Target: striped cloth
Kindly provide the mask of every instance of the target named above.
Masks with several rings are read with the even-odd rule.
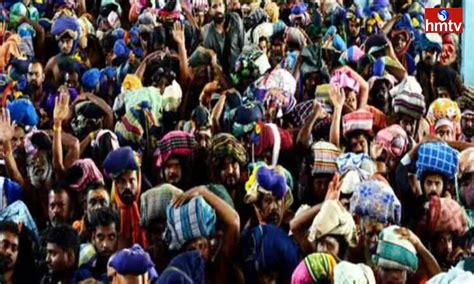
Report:
[[[313,175],[318,174],[334,174],[337,170],[337,164],[336,160],[341,153],[341,150],[333,144],[325,141],[321,141],[313,144],[311,148],[313,156],[313,162],[312,173]]]
[[[155,165],[158,168],[162,167],[162,166],[168,159],[172,155],[177,155],[184,156],[191,155],[196,145],[195,139],[193,135],[187,132],[183,131],[171,131],[164,136],[158,143],[157,149],[155,151],[154,156],[156,160]]]
[[[221,133],[216,135],[212,138],[211,145],[211,156],[212,160],[215,164],[219,164],[227,157],[231,158],[238,162],[241,165],[245,165],[247,161],[247,153],[245,148],[235,137],[230,134],[226,133]]]
[[[293,273],[291,280],[291,284],[319,283],[324,283],[329,282],[333,277],[334,269],[337,263],[336,259],[330,254],[326,253],[313,253],[304,258],[296,268]]]
[[[392,102],[393,107],[395,113],[400,114],[404,114],[409,116],[415,119],[419,119],[424,115],[426,108],[425,100],[424,96],[420,93],[415,93],[403,92],[393,97]]]
[[[168,206],[171,202],[173,198],[183,193],[182,190],[170,184],[163,184],[159,186],[151,189],[150,189],[141,195],[140,199],[141,225],[142,227],[146,227],[153,221],[159,219],[166,219],[166,211]]]
[[[343,116],[343,135],[347,137],[351,132],[358,130],[364,131],[370,134],[372,133],[373,123],[374,118],[372,113],[364,109],[360,109],[350,113]]]
[[[459,153],[455,150],[446,144],[442,143],[425,143],[420,146],[418,152],[418,158],[416,162],[416,170],[417,178],[421,180],[425,172],[434,172],[442,175],[446,178],[450,180],[454,179],[456,177],[457,169],[459,161]]]
[[[173,249],[179,249],[187,242],[196,238],[203,237],[207,237],[213,234],[214,232],[216,220],[216,214],[214,209],[206,202],[202,196],[196,196],[187,203],[178,208],[174,208],[170,204],[167,209],[167,230],[171,237],[170,248]]]
[[[405,131],[401,126],[397,125],[392,125],[378,132],[374,141],[381,144],[386,152],[392,157],[398,158],[402,156],[406,151],[408,147],[409,142],[407,133]]]
[[[425,206],[427,209],[420,223],[420,227],[427,229],[431,233],[448,232],[461,237],[468,229],[468,221],[462,207],[454,200],[450,198],[441,198],[436,196],[432,196]]]

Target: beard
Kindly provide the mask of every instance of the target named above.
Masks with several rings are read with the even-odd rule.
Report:
[[[474,127],[462,127],[462,131],[465,136],[469,138],[474,136]]]
[[[13,269],[14,263],[13,265],[13,260],[8,256],[1,254],[0,255],[0,274],[2,274]]]
[[[214,15],[213,19],[216,24],[220,24],[224,23],[225,19],[225,15],[223,13],[219,12],[218,12]]]
[[[52,171],[52,166],[48,164],[41,168],[39,167],[33,167],[30,169],[28,171],[30,178],[31,183],[34,187],[38,189],[51,183]]]
[[[135,197],[131,189],[126,189],[120,196],[120,198],[123,203],[127,205],[132,205],[135,200]]]
[[[266,217],[265,222],[268,224],[270,224],[278,226],[280,221],[280,215],[276,212],[272,212]]]

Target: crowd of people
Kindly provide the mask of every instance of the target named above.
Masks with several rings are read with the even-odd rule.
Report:
[[[0,5],[0,90],[2,94],[0,120],[0,283],[333,283],[337,284],[412,283],[474,283],[474,88],[464,83],[460,74],[460,34],[424,33],[424,8],[462,6],[459,0],[201,0],[4,0]],[[472,64],[468,56],[462,63]]]

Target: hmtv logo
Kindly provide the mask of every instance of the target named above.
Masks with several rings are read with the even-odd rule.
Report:
[[[463,12],[462,8],[425,8],[425,33],[455,33],[459,34],[463,32]]]

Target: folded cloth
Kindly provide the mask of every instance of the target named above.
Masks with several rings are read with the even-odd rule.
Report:
[[[285,30],[285,38],[288,43],[290,43],[290,42],[294,44],[301,49],[305,47],[306,45],[306,39],[302,32],[297,28],[291,27],[290,27]]]
[[[309,100],[298,103],[290,114],[291,120],[291,122],[295,125],[303,125],[306,119],[312,112],[314,101],[312,100]]]
[[[244,49],[237,59],[233,67],[233,69],[230,75],[232,82],[236,86],[243,82],[243,80],[252,82],[257,79],[267,71],[271,66],[269,65],[267,55],[256,47]]]
[[[356,64],[359,60],[365,53],[357,46],[351,46],[340,55],[339,61],[340,63],[345,64],[349,63]]]
[[[113,151],[108,154],[105,159],[102,166],[106,174],[115,177],[117,177],[124,172],[128,170],[134,171],[135,170],[139,170],[140,166],[139,159],[132,149],[133,148],[127,147],[121,147]]]
[[[148,142],[150,138],[148,133],[150,133],[152,128],[158,126],[158,122],[150,106],[147,102],[143,102],[138,105],[128,110],[115,125],[115,132],[119,140],[123,144],[132,145],[135,147],[139,148],[143,145],[142,141]]]
[[[115,111],[119,110],[121,107],[125,106],[125,110],[126,112],[136,107],[145,103],[152,109],[150,110],[155,117],[157,121],[160,121],[162,116],[163,102],[163,98],[159,95],[160,93],[159,89],[152,87],[146,87],[135,89],[131,87],[134,90],[127,91],[117,96],[114,102],[113,109]]]
[[[18,34],[13,34],[8,37],[8,38],[0,47],[0,68],[4,69],[9,63],[10,63],[11,59],[17,59],[22,57],[20,50],[21,38]]]
[[[375,276],[371,268],[363,263],[355,264],[346,261],[342,261],[335,266],[334,271],[334,279],[333,277],[334,284],[376,284]]]
[[[418,152],[418,157],[416,163],[416,169],[417,178],[421,180],[425,172],[434,172],[440,174],[449,180],[453,180],[456,176],[459,160],[459,152],[455,150],[446,144],[442,143],[425,143],[420,146]]]
[[[461,118],[461,112],[456,102],[450,99],[446,98],[439,98],[432,102],[429,108],[426,116],[431,125],[435,124],[437,120],[441,119],[446,118],[450,120],[454,123],[459,123]]]
[[[351,133],[358,130],[363,131],[369,134],[372,134],[373,122],[374,118],[372,113],[364,109],[360,109],[347,114],[343,116],[343,135],[346,137]]]
[[[139,77],[133,74],[127,74],[124,79],[122,83],[122,91],[124,92],[129,91],[133,91],[142,88],[142,83]]]
[[[453,267],[447,272],[443,272],[438,274],[430,279],[427,283],[428,284],[433,284],[460,283],[458,284],[467,283],[474,283],[474,275],[472,272],[463,270],[457,267]]]
[[[335,71],[334,75],[332,76],[330,80],[330,84],[333,84],[338,86],[341,88],[348,88],[352,90],[358,94],[359,92],[360,86],[357,80],[354,79],[349,72],[343,72],[339,70],[340,71]]]
[[[259,273],[263,272],[279,272],[289,277],[298,264],[300,259],[299,250],[298,245],[281,229],[272,225],[260,225],[244,231],[241,238],[241,255],[242,267],[245,277],[246,283],[257,283]]]
[[[334,174],[337,170],[337,158],[341,155],[341,150],[333,144],[328,142],[321,141],[314,143],[311,147],[313,158],[313,162],[312,173],[313,175],[318,174]]]
[[[392,157],[397,158],[401,157],[406,151],[408,147],[409,142],[408,140],[408,136],[404,129],[398,125],[392,125],[378,132],[375,139],[375,143],[380,143],[385,151]]]
[[[91,146],[95,148],[98,148],[101,143],[102,139],[107,136],[103,136],[108,133],[110,137],[110,141],[112,150],[115,150],[119,148],[120,147],[119,144],[118,139],[115,133],[107,129],[102,129],[98,131],[94,140],[92,141],[91,142]]]
[[[39,240],[39,233],[36,224],[29,211],[26,205],[21,200],[17,200],[11,204],[7,207],[0,211],[0,221],[11,221],[15,223],[24,228],[28,229],[28,233],[32,236],[33,240],[38,244]]]
[[[380,268],[387,269],[404,270],[414,272],[418,269],[418,260],[416,248],[414,246],[410,241],[401,238],[401,236],[395,231],[401,227],[393,225],[384,229],[380,234],[376,252],[376,254],[372,257],[375,264]]]
[[[123,249],[114,254],[109,261],[108,265],[116,270],[118,274],[123,275],[133,275],[138,276],[146,273],[147,271],[150,280],[157,280],[158,275],[154,267],[154,264],[150,257],[150,255],[146,252],[143,249],[139,244],[134,244],[131,248]]]
[[[19,184],[6,177],[0,177],[0,210],[2,210],[11,204],[18,200],[22,200],[22,189]]]
[[[387,224],[391,223],[400,224],[402,207],[400,202],[390,186],[382,181],[376,180],[370,180],[361,182],[355,187],[354,192],[350,200],[350,213],[363,217],[373,219],[383,224]]]
[[[294,77],[288,70],[282,68],[278,68],[271,71],[268,75],[264,77],[263,84],[263,88],[266,90],[275,89],[273,88],[282,90],[291,97],[295,96],[297,82]]]
[[[170,204],[167,208],[167,230],[171,237],[170,248],[175,249],[181,248],[185,243],[196,238],[203,237],[207,237],[214,234],[216,219],[216,214],[214,209],[206,202],[202,196],[196,196],[189,201],[178,208],[174,208]]]
[[[338,172],[343,175],[347,172],[354,169],[359,169],[365,171],[368,175],[372,175],[376,170],[376,166],[374,162],[369,155],[362,153],[358,154],[352,153],[346,153],[339,156],[336,160]]]
[[[80,159],[75,161],[72,167],[79,168],[82,174],[79,179],[69,186],[72,189],[79,192],[86,190],[88,186],[99,183],[103,184],[104,182],[103,175],[97,167],[92,159],[87,158],[85,159]]]
[[[463,176],[461,175],[472,173],[474,172],[474,147],[469,147],[471,148],[466,149],[460,153],[459,158],[459,170],[458,172],[459,178]]]
[[[169,112],[176,112],[178,109],[181,103],[182,95],[182,91],[181,87],[176,80],[173,80],[171,84],[165,88],[162,94],[162,98],[163,110]]]
[[[7,104],[7,108],[10,114],[11,118],[17,125],[25,127],[33,127],[38,125],[39,121],[39,117],[36,111],[34,106],[29,99],[17,99]]]
[[[195,147],[196,147],[196,143],[195,139],[193,135],[183,131],[171,131],[166,134],[158,143],[157,149],[155,151],[154,156],[156,160],[155,165],[158,168],[162,167],[166,162],[170,156],[175,155],[184,156],[188,156],[192,154]]]
[[[398,92],[393,95],[392,104],[395,113],[407,115],[415,119],[419,119],[423,116],[426,109],[425,99],[422,93],[411,92],[407,91],[401,91],[403,92]]]
[[[188,251],[180,254],[173,258],[170,262],[167,268],[163,271],[158,279],[158,284],[178,283],[185,284],[203,284],[205,277],[205,262],[199,251]]]
[[[183,193],[182,190],[170,184],[166,184],[166,183],[148,190],[140,196],[141,226],[145,228],[149,226],[151,222],[155,221],[159,219],[166,220],[166,211],[172,200],[179,195]]]
[[[309,230],[308,240],[312,242],[326,235],[342,235],[350,246],[355,247],[358,243],[357,228],[351,214],[346,210],[338,200],[326,200],[323,204],[320,211],[315,217]]]
[[[276,124],[258,122],[255,126],[254,132],[251,135],[252,142],[255,146],[255,155],[257,156],[261,155],[264,151],[268,150],[272,150],[272,165],[276,165],[281,150],[290,150],[293,146],[293,138],[291,134],[285,129],[280,128],[275,125]]]
[[[333,279],[334,270],[337,264],[336,260],[331,254],[323,253],[313,253],[304,258],[296,268],[293,273],[291,279],[291,284],[299,284],[320,283],[324,283],[329,282]]]
[[[238,138],[243,136],[245,134],[253,131],[256,123],[264,118],[264,110],[261,104],[252,102],[250,102],[243,105],[238,106],[235,110],[230,112],[229,114],[232,125],[231,131],[234,136]]]
[[[84,88],[88,90],[95,90],[95,89],[99,83],[101,75],[100,70],[96,68],[92,68],[88,70],[82,75],[81,82],[81,83]]]
[[[425,214],[419,223],[421,227],[431,233],[447,232],[452,233],[458,236],[462,236],[468,229],[468,221],[462,207],[454,200],[450,198],[440,198],[436,196],[432,196],[425,206],[426,210]]]
[[[51,34],[56,37],[57,40],[67,33],[76,43],[80,37],[81,29],[78,19],[73,17],[65,16],[61,16],[63,17],[58,18],[54,21],[52,26],[51,29]]]
[[[218,165],[222,163],[226,157],[231,158],[237,162],[241,165],[245,165],[247,162],[247,153],[245,148],[235,137],[230,134],[225,133],[221,133],[214,136],[211,141],[211,158],[214,164]]]

